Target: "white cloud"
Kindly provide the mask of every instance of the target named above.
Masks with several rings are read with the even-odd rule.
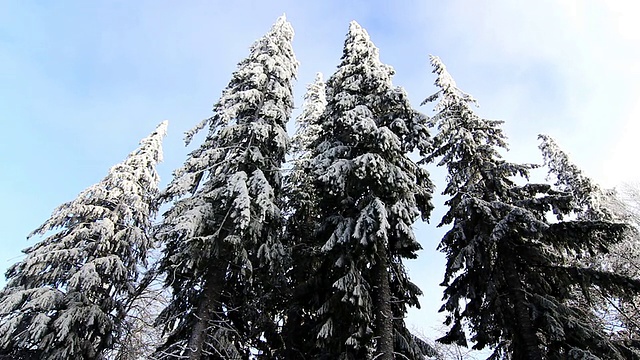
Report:
[[[506,78],[493,80],[479,75],[473,85],[482,91],[475,94],[488,113],[498,113],[516,133],[509,133],[515,152],[519,143],[530,144],[529,140],[522,141],[518,128],[538,128],[536,132],[551,133],[572,154],[575,162],[598,180],[610,184],[623,177],[634,176],[627,167],[632,164],[636,140],[630,133],[638,130],[634,126],[638,113],[635,104],[640,94],[640,23],[638,19],[638,5],[624,1],[581,1],[577,0],[522,2],[503,0],[486,2],[454,1],[448,7],[445,15],[453,21],[448,38],[461,44],[456,56],[465,58],[462,67],[480,69],[503,64]],[[554,81],[549,87],[535,90],[548,93],[532,100],[533,78],[525,79],[528,83],[517,80],[517,73],[537,68],[539,77],[550,76]],[[508,109],[500,106],[503,98],[508,105],[516,100],[519,107]],[[533,154],[536,148],[520,150]],[[558,104],[558,95],[563,97]]]

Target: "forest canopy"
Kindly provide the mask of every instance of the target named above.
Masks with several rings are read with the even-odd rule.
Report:
[[[7,283],[0,293],[0,358],[25,359],[399,359],[452,358],[446,346],[484,350],[491,359],[640,359],[640,331],[637,305],[640,292],[637,198],[633,185],[620,192],[602,188],[580,170],[552,137],[539,134],[540,164],[510,162],[503,120],[486,119],[477,113],[477,99],[459,88],[440,57],[429,56],[435,88],[425,89],[422,107],[413,106],[405,89],[393,83],[395,68],[381,61],[380,52],[365,29],[355,21],[349,24],[338,66],[329,76],[318,73],[306,92],[300,113],[294,120],[294,88],[300,66],[293,47],[294,29],[283,15],[249,49],[213,106],[212,115],[194,124],[184,137],[191,150],[164,189],[160,189],[157,169],[168,122],[162,122],[131,154],[110,169],[104,178],[58,208],[30,236],[39,238],[6,273]],[[412,281],[405,262],[420,261],[419,250],[436,246],[446,259],[446,267],[430,269],[442,274],[442,308],[446,329],[442,334],[417,334],[405,321],[409,308],[419,308],[423,291]],[[415,228],[420,222],[445,229],[442,239],[422,238]],[[533,181],[530,173],[539,168],[549,173],[548,181]],[[443,218],[432,218],[433,207],[444,207]],[[443,183],[433,181],[431,173],[446,172]],[[289,123],[296,123],[295,134],[287,133]]]

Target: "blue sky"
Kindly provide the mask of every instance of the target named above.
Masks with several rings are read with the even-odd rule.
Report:
[[[208,115],[239,61],[245,57],[252,42],[265,33],[278,16],[285,12],[296,30],[294,49],[301,64],[296,89],[296,105],[300,107],[305,87],[319,70],[328,78],[338,64],[349,21],[355,20],[365,27],[380,50],[381,60],[397,69],[394,84],[404,86],[416,106],[435,90],[427,54],[440,55],[460,87],[479,99],[481,116],[504,120],[511,147],[507,160],[539,163],[536,136],[540,132],[552,135],[588,174],[607,186],[640,178],[637,156],[640,152],[640,30],[637,6],[621,1],[542,0],[537,2],[491,1],[267,1],[44,1],[4,0],[0,5],[0,271],[20,259],[20,250],[38,239],[26,240],[26,235],[47,219],[53,209],[103,177],[111,166],[119,162],[163,119],[171,121],[165,144],[165,162],[158,167],[165,185],[188,151],[182,144],[182,134]],[[409,264],[412,279],[424,290],[423,309],[411,312],[408,322],[428,334],[438,325],[443,259],[435,250],[442,231],[423,224],[416,225],[423,248],[419,259]],[[443,211],[440,197],[431,223],[437,223]],[[431,106],[420,108],[429,115]]]

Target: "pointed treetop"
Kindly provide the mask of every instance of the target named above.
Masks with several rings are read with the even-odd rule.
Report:
[[[291,148],[293,152],[298,152],[308,150],[317,137],[322,128],[320,124],[322,113],[324,112],[327,102],[325,93],[326,89],[322,73],[318,72],[313,83],[308,85],[306,94],[304,96],[304,103],[302,111],[295,121],[298,128],[292,139]]]
[[[438,75],[434,83],[440,90],[423,101],[421,105],[434,101],[440,97],[442,97],[441,101],[436,105],[434,110],[439,111],[447,107],[453,102],[461,101],[461,103],[472,104],[477,107],[479,106],[476,100],[470,95],[464,92],[458,88],[456,82],[447,70],[445,65],[438,56],[429,55],[431,65],[434,67],[432,72]]]
[[[292,39],[295,33],[293,28],[291,24],[287,19],[286,14],[282,13],[284,14],[279,17],[278,17],[276,21],[273,25],[271,29],[271,32],[281,32],[288,40]]]
[[[296,123],[299,127],[303,128],[308,125],[316,123],[324,110],[326,105],[325,86],[322,72],[317,72],[313,83],[309,84],[307,87],[307,91],[304,97],[305,100],[302,113],[296,118]]]
[[[168,125],[168,120],[163,120],[156,128],[155,133],[156,133],[161,136],[165,136],[167,131]]]
[[[367,31],[363,28],[355,21],[351,21],[347,38],[345,42],[345,46],[344,51],[343,58],[348,54],[356,54],[364,52],[366,50],[370,50],[370,55],[374,57],[377,63],[380,63],[379,58],[379,51],[377,47],[373,44]]]
[[[392,87],[391,78],[395,73],[393,67],[382,63],[379,57],[379,50],[371,40],[367,31],[356,22],[352,20],[344,44],[343,52],[338,69],[327,81],[328,93],[336,86],[337,82],[342,83],[341,87],[345,90],[350,91],[362,88],[362,86],[373,88],[377,88],[380,93],[390,90]]]
[[[429,55],[430,62],[434,68],[433,73],[436,73],[438,76],[435,83],[437,86],[443,88],[443,89],[456,88],[457,86],[455,81],[448,72],[445,65],[438,56]]]
[[[250,100],[262,103],[254,98],[242,100],[242,96],[236,96],[241,93],[247,96],[256,93],[247,91],[243,86],[249,86],[254,89],[262,91],[266,83],[275,79],[264,74],[271,73],[280,78],[295,79],[299,64],[295,56],[291,43],[294,36],[294,30],[284,14],[276,20],[268,32],[253,43],[250,48],[250,55],[238,63],[238,68],[234,73],[228,88],[223,91],[223,95],[213,108],[214,116],[204,119],[193,128],[185,132],[184,140],[186,147],[190,144],[196,134],[207,126],[212,130],[228,124],[236,119],[239,111],[246,108],[242,106],[231,106],[229,102]],[[289,86],[287,92],[291,92],[290,84]],[[258,63],[262,64],[256,67]]]
[[[349,30],[350,33],[362,32],[368,37],[366,30],[364,30],[358,22],[354,20],[353,19],[350,23]]]
[[[158,162],[162,161],[162,143],[169,122],[165,120],[157,126],[153,133],[141,140],[138,148],[131,152],[126,159],[110,168],[108,174],[99,182],[82,191],[75,199],[60,206],[55,210],[50,219],[29,234],[27,238],[44,234],[50,230],[70,225],[67,212],[81,213],[75,208],[94,203],[96,198],[103,198],[115,203],[131,201],[130,206],[137,205],[132,208],[144,214],[148,210],[140,211],[141,207],[147,207],[154,208],[155,206],[136,201],[136,196],[129,196],[125,199],[120,198],[123,193],[131,193],[134,186],[136,192],[143,193],[150,196],[155,196],[160,179],[155,167]],[[86,216],[104,217],[106,213],[93,213],[89,211]],[[118,187],[120,191],[113,190]]]
[[[575,211],[579,219],[612,219],[613,215],[603,204],[607,196],[600,186],[582,172],[578,166],[571,162],[569,155],[563,151],[557,143],[551,136],[539,133],[538,138],[542,142],[539,146],[544,160],[544,164],[549,168],[549,175],[555,176],[556,180],[555,185],[563,191],[565,191],[573,195],[575,203]]]
[[[163,156],[161,143],[163,138],[166,136],[167,132],[168,124],[168,120],[164,120],[157,126],[153,133],[152,133],[147,137],[141,140],[140,143],[141,147],[133,153],[138,153],[145,150],[148,146],[158,152],[154,158],[158,162],[163,161]]]

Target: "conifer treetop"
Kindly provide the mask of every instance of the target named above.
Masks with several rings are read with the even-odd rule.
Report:
[[[341,61],[336,71],[329,79],[327,83],[327,96],[331,97],[334,91],[340,90],[344,93],[340,95],[341,101],[337,106],[340,108],[350,108],[350,104],[354,101],[353,96],[358,92],[369,92],[381,94],[391,89],[391,78],[394,72],[392,67],[381,62],[379,58],[379,50],[371,40],[367,32],[356,22],[352,20],[345,41]]]
[[[603,204],[607,196],[601,187],[583,173],[570,159],[568,154],[563,151],[557,143],[551,136],[539,133],[538,138],[541,142],[539,146],[544,160],[544,164],[549,168],[549,175],[553,175],[556,179],[555,186],[561,190],[570,193],[574,198],[574,209],[579,219],[589,219],[593,220],[602,219],[612,219],[613,215]]]
[[[289,22],[281,16],[267,33],[251,46],[249,56],[239,62],[237,70],[233,73],[230,82],[213,108],[213,115],[186,133],[185,140],[188,146],[196,133],[208,125],[209,131],[204,143],[190,154],[183,166],[174,171],[174,178],[162,195],[165,201],[193,192],[204,182],[214,167],[226,174],[234,162],[231,158],[226,158],[227,149],[237,159],[242,156],[244,144],[240,146],[240,142],[270,144],[270,149],[259,149],[259,153],[255,153],[254,159],[283,159],[289,143],[286,127],[293,105],[292,85],[290,80],[295,79],[298,65],[291,43],[294,32]],[[252,152],[258,148],[250,147]]]
[[[423,101],[421,105],[424,105],[429,102],[433,101],[439,97],[442,99],[436,106],[434,110],[439,112],[456,102],[478,105],[477,101],[470,95],[459,89],[455,81],[447,70],[445,65],[438,56],[430,55],[429,54],[430,62],[434,69],[433,71],[437,76],[434,84],[440,89],[438,92]]]
[[[292,138],[292,150],[297,153],[302,151],[309,150],[311,145],[321,131],[321,127],[319,122],[327,102],[325,92],[325,86],[322,73],[318,72],[315,77],[314,82],[308,85],[304,98],[304,102],[302,112],[296,119],[296,124],[298,128],[295,134]]]
[[[509,177],[519,175],[528,178],[529,170],[537,166],[530,164],[517,164],[506,162],[502,159],[499,149],[508,149],[506,138],[501,127],[504,121],[484,119],[477,115],[473,108],[478,103],[472,96],[459,89],[440,58],[431,55],[431,62],[434,67],[433,71],[437,76],[435,83],[439,90],[424,100],[423,104],[437,101],[435,108],[436,113],[429,121],[430,126],[437,127],[439,131],[433,138],[433,145],[434,151],[426,157],[425,161],[430,162],[440,157],[439,166],[446,166],[449,171],[448,183],[443,192],[445,194],[455,196],[462,193],[472,191],[480,191],[480,181],[491,179],[498,180],[495,185],[505,189],[511,186],[512,182]],[[447,215],[443,223],[447,223],[452,219]]]
[[[295,57],[291,43],[295,33],[290,23],[286,20],[286,16],[282,15],[276,21],[268,32],[250,46],[250,54],[238,64],[238,68],[233,74],[228,86],[223,92],[222,96],[213,108],[214,115],[201,121],[198,125],[185,133],[185,144],[189,145],[194,135],[208,125],[212,130],[234,122],[243,115],[243,111],[247,110],[246,105],[234,104],[246,100],[253,100],[255,106],[264,101],[255,90],[265,89],[274,75],[280,78],[295,78],[299,64]],[[280,120],[280,124],[284,126],[289,119],[284,115]],[[275,88],[271,88],[278,92],[287,91],[283,88]]]
[[[74,217],[68,217],[69,213],[91,215],[98,216],[107,215],[101,207],[88,207],[86,206],[95,203],[95,199],[100,198],[117,204],[123,195],[129,193],[130,209],[134,209],[138,206],[147,207],[148,205],[140,201],[144,199],[134,197],[138,192],[133,188],[140,185],[135,182],[140,181],[144,185],[156,190],[159,182],[159,177],[155,169],[155,165],[163,160],[162,145],[162,139],[166,136],[168,121],[165,120],[158,125],[153,133],[141,140],[137,149],[130,153],[124,161],[111,167],[107,175],[103,180],[81,192],[75,199],[56,208],[48,220],[29,234],[28,238],[44,234],[48,231],[67,226],[72,225]],[[133,220],[125,217],[122,221]],[[77,209],[83,209],[78,213]],[[91,214],[92,210],[96,212]]]

